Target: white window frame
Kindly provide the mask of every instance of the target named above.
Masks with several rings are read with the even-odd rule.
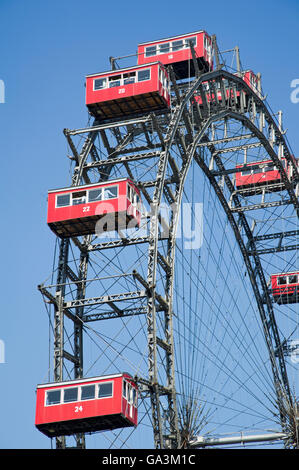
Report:
[[[55,208],[59,208],[58,209],[66,207],[70,207],[71,206],[71,194],[73,193],[69,192],[68,193],[58,194],[56,194],[55,201]],[[69,204],[61,206],[58,206],[57,204],[57,200],[59,196],[66,196],[68,195],[70,196],[69,199]]]
[[[87,191],[85,190],[81,190],[83,191],[75,191],[71,193],[71,203],[72,201],[71,205],[72,207],[78,205],[82,204],[86,204],[87,202]],[[78,199],[83,199],[81,198],[85,198],[85,201],[81,202],[77,204],[74,204],[73,202],[74,198],[75,200]],[[86,194],[84,195],[86,196],[74,197],[73,196],[79,193],[81,192]]]
[[[107,88],[107,84],[108,82],[107,78],[109,77],[106,76],[104,77],[98,77],[93,79],[93,91],[100,91]],[[96,90],[95,85],[95,81],[100,79],[105,80],[105,86],[101,88],[97,88]]]
[[[45,391],[44,402],[44,406],[47,407],[61,405],[66,405],[72,403],[85,402],[95,400],[110,399],[114,397],[114,380],[107,380],[109,381],[93,383],[88,383],[75,385],[68,387],[63,387],[55,389],[49,389]],[[66,402],[64,400],[64,391],[69,388],[77,388],[78,391],[77,396],[77,400],[74,400]],[[112,383],[112,394],[108,396],[104,397],[99,397],[99,389],[101,385],[108,383]],[[87,386],[95,386],[95,393],[94,398],[82,399],[82,388]],[[55,391],[60,391],[60,401],[57,403],[48,404],[47,401],[48,392],[53,392]],[[125,380],[124,382],[127,384],[130,383]],[[123,388],[122,391],[122,396],[125,398],[123,394]]]
[[[288,284],[288,276],[286,275],[281,275],[283,276],[278,276],[277,279],[277,285],[280,286],[284,286]],[[286,283],[281,284],[281,283],[278,281],[282,278],[285,277],[286,279]]]
[[[138,392],[137,390],[134,386],[132,387],[133,391],[132,390],[133,398],[133,405],[136,409],[137,408],[138,400]]]
[[[98,89],[95,89],[94,85],[96,80],[100,78],[95,78],[93,82],[93,91],[100,91],[105,89],[109,89],[121,87],[136,83],[140,83],[144,81],[147,81],[151,79],[151,68],[141,69],[143,70],[149,70],[149,78],[145,80],[140,81],[139,79],[138,81],[138,74],[140,70],[137,69],[132,71],[135,72],[134,82],[133,80],[131,83],[124,83],[125,80],[129,78],[134,78],[132,77],[125,77],[123,76],[131,72],[124,72],[120,74],[120,78],[116,80],[119,81],[119,85],[112,87],[109,86],[109,83],[113,82],[113,80],[109,81],[109,78],[114,76],[113,75],[105,77],[106,81],[106,86],[102,88]]]
[[[108,201],[114,199],[118,199],[119,195],[119,185],[115,184],[115,185],[108,186],[104,186],[103,188],[102,195],[102,201]],[[105,190],[108,189],[108,191],[111,187],[112,188],[115,187],[117,188],[117,195],[113,197],[109,198],[105,198],[104,195]]]
[[[187,38],[183,39],[177,39],[172,41],[171,44],[171,48],[170,52],[177,52],[181,50],[186,48],[187,47],[187,43],[185,42]],[[182,42],[182,47],[178,48],[180,49],[173,50],[173,44],[177,42]]]
[[[133,203],[134,195],[133,197],[135,190],[128,182],[127,184],[127,200],[128,198],[130,202]]]
[[[145,82],[151,80],[151,68],[146,68],[144,69],[138,70],[137,73],[137,78],[136,83],[140,83]],[[142,71],[146,71],[148,70],[149,72],[149,77],[148,79],[139,81],[138,78],[138,73]]]
[[[83,384],[79,386],[78,401],[88,402],[89,401],[95,400],[97,395],[97,390],[96,383],[91,383],[87,384]],[[95,393],[93,398],[83,399],[82,398],[82,387],[93,386],[95,387]]]
[[[102,186],[98,188],[94,188],[87,191],[87,202],[90,203],[95,203],[99,202],[103,200],[103,188]],[[101,198],[96,200],[92,200],[92,201],[89,199],[89,195],[91,191],[95,191],[97,190],[101,190]]]
[[[251,176],[252,174],[252,173],[251,169],[247,169],[241,172],[242,177],[243,176]],[[246,174],[245,172],[250,172]]]
[[[45,407],[56,406],[62,404],[62,388],[58,388],[56,389],[52,389],[46,390],[44,399],[45,401],[44,405]],[[47,402],[47,398],[48,392],[53,392],[56,391],[60,391],[60,401],[56,403],[48,404]]]
[[[136,70],[131,72],[126,72],[122,73],[122,77],[121,80],[122,86],[124,86],[132,84],[137,82],[137,72]],[[125,83],[125,80],[132,78],[134,77],[134,81],[133,81],[130,83]],[[131,73],[135,73],[135,75],[133,75],[130,77],[126,77],[124,76],[129,74]]]
[[[185,38],[184,41],[184,47],[186,48],[190,47],[189,45],[189,41],[193,39],[195,40],[195,44],[192,45],[195,47],[197,47],[197,36],[190,36],[192,37]]]
[[[62,389],[62,393],[63,392],[61,404],[75,403],[78,402],[79,392],[80,387],[75,385],[74,386],[66,387]],[[77,389],[77,399],[75,400],[73,400],[65,402],[64,400],[65,394],[65,390],[70,389],[72,389],[75,388]]]
[[[96,399],[102,400],[103,399],[113,398],[114,394],[114,382],[112,379],[111,381],[107,381],[103,382],[97,384],[96,395]],[[99,397],[99,390],[100,386],[107,383],[112,384],[112,394],[108,396],[103,397]]]
[[[189,48],[189,40],[194,40],[194,47],[197,47],[198,41],[197,42],[198,36],[194,35],[196,36],[191,36],[186,38],[174,39],[171,41],[167,41],[159,43],[149,46],[145,47],[144,52],[144,56],[147,57],[152,57],[155,55],[169,54],[170,53],[176,52],[183,49]],[[182,47],[174,51],[173,50],[173,43],[177,42],[178,41],[182,41]],[[155,47],[156,48],[156,52],[155,54],[147,55],[147,49],[151,47]],[[167,52],[161,52],[161,47],[165,44],[169,44],[169,51]]]
[[[298,284],[298,274],[289,274],[287,277],[287,284],[294,284]],[[297,277],[297,281],[295,283],[293,282],[291,283],[289,280],[289,279],[291,276],[295,276]]]
[[[145,57],[152,57],[156,55],[158,55],[157,49],[158,51],[159,44],[155,44],[157,45],[153,45],[145,47],[144,54]],[[148,50],[151,46],[152,48],[155,47],[155,54],[153,54],[147,55],[147,48]]]
[[[171,43],[169,40],[168,42],[164,42],[157,45],[157,51],[158,51],[156,55],[168,54],[171,53],[172,49]],[[169,46],[169,50],[166,52],[161,52],[161,45],[162,47],[166,45],[167,43]]]
[[[123,379],[122,395],[123,398],[128,401],[128,386],[129,382],[125,379]],[[124,386],[125,384],[125,389],[126,393],[124,396]]]

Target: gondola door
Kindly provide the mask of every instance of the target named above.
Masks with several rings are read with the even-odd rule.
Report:
[[[133,418],[133,388],[131,384],[129,382],[128,385],[128,414],[131,419]]]

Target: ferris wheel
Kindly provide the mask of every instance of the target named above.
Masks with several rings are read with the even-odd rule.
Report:
[[[48,191],[48,226],[57,235],[51,281],[39,285],[49,317],[52,344],[53,370],[48,383],[38,385],[36,427],[55,440],[57,448],[94,446],[117,448],[196,448],[220,445],[229,447],[242,444],[298,448],[298,340],[299,328],[298,199],[299,177],[297,161],[284,134],[281,115],[275,116],[263,96],[260,74],[242,70],[238,54],[236,70],[229,69],[218,49],[215,36],[211,37],[204,30],[138,45],[138,64],[127,68],[116,67],[117,59],[111,60],[112,70],[86,76],[86,103],[90,116],[88,126],[80,129],[64,129],[70,152],[72,179],[70,186]]]

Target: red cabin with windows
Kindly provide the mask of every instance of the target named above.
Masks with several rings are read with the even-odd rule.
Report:
[[[284,304],[297,303],[299,300],[299,272],[290,272],[288,273],[280,273],[271,275],[271,282],[272,294],[275,301],[279,304]]]
[[[249,163],[245,165],[237,165],[236,168],[240,170],[236,172],[236,189],[241,190],[245,190],[248,195],[256,194],[264,190],[269,192],[276,191],[283,189],[283,185],[280,170],[274,165],[272,160],[266,160],[257,162]],[[293,179],[293,166],[287,162],[285,158],[280,159],[284,169],[284,170],[290,181]],[[296,158],[292,157],[295,164],[297,165]]]
[[[59,237],[64,238],[92,234],[100,235],[102,232],[119,230],[134,227],[139,227],[141,219],[141,205],[140,192],[134,183],[128,177],[107,182],[53,190],[48,191],[48,211],[47,222],[52,231]]]
[[[90,75],[86,76],[86,104],[90,113],[97,118],[108,119],[121,118],[130,115],[137,115],[164,110],[170,107],[170,91],[168,74],[164,66],[158,62],[143,65]]]
[[[242,78],[247,85],[260,97],[259,84],[259,78],[250,70],[242,72]],[[223,83],[226,93],[226,97],[228,98],[230,93],[231,98],[237,98],[237,102],[239,103],[240,91],[236,91],[236,97],[234,94],[233,89],[229,91],[228,86],[228,80],[224,78]],[[214,93],[210,93],[210,89],[209,82],[203,82],[203,87],[206,92],[206,99],[208,103],[215,100]],[[218,81],[217,84],[215,84],[217,96],[218,101],[222,101],[222,96],[219,83]],[[201,94],[195,96],[196,101],[200,106],[203,104]],[[239,74],[233,74],[237,76]],[[245,95],[246,97],[246,92]]]
[[[126,427],[137,426],[138,420],[137,402],[138,396],[138,387],[129,374],[123,373],[113,375],[38,385],[36,392],[36,406],[35,427],[49,437],[64,435],[70,435],[78,433],[86,433]]]
[[[138,44],[138,64],[147,64],[154,60],[158,60],[167,66],[171,64],[178,79],[184,79],[195,75],[194,67],[190,45],[190,41],[192,42],[199,67],[201,71],[206,72],[213,69],[213,52],[212,41],[209,35],[204,31],[199,31],[145,43]]]
[[[259,85],[260,77],[254,74],[254,72],[250,70],[246,70],[248,71],[242,72],[242,77],[245,83],[259,96],[260,96],[260,87]]]

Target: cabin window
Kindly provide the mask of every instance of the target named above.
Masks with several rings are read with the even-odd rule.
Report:
[[[103,199],[110,199],[117,198],[118,196],[118,186],[111,186],[103,189],[104,193],[103,195]]]
[[[277,284],[280,285],[286,285],[287,283],[287,276],[281,276],[277,278]]]
[[[162,84],[163,84],[163,83],[165,76],[163,72],[163,69],[159,67],[159,79]]]
[[[107,382],[99,384],[98,393],[98,398],[112,397],[113,393],[112,394],[112,389],[113,385],[112,382]]]
[[[261,173],[262,171],[262,170],[258,165],[256,166],[252,169],[253,174]]]
[[[80,191],[72,194],[72,205],[76,205],[86,203],[86,191]]]
[[[264,172],[267,172],[273,170],[273,165],[265,165],[263,169]]]
[[[298,276],[296,275],[289,275],[288,278],[288,283],[291,284],[296,283],[297,285],[298,281]]]
[[[102,188],[97,189],[91,190],[88,193],[88,201],[91,202],[100,201],[102,198]]]
[[[57,390],[47,391],[46,396],[46,405],[52,405],[60,403],[61,397],[61,390],[59,389]]]
[[[126,400],[127,398],[127,383],[124,379],[123,384],[123,396]]]
[[[169,52],[170,50],[170,43],[163,43],[159,45],[159,54],[164,54]]]
[[[133,203],[135,207],[139,210],[140,210],[140,199],[138,194],[136,193],[134,193],[134,199]]]
[[[178,41],[173,41],[172,44],[172,51],[176,51],[182,49],[184,44],[183,45],[183,40],[176,40]]]
[[[81,400],[95,399],[95,385],[93,384],[94,385],[90,385],[82,386],[81,389]]]
[[[190,38],[186,38],[185,41],[186,47],[190,47],[190,43],[192,43],[194,47],[195,45],[196,47],[196,37],[192,37]]]
[[[133,384],[128,384],[128,402],[131,404],[135,403],[134,402],[134,390],[135,390],[132,385]]]
[[[127,195],[128,199],[132,202],[132,196],[133,190],[132,188],[128,183],[127,188]]]
[[[133,72],[129,73],[123,74],[123,83],[124,85],[132,83],[135,83],[136,79],[136,72]]]
[[[70,194],[65,194],[61,195],[57,195],[56,198],[56,207],[62,207],[69,206],[70,204]]]
[[[76,387],[71,387],[73,388],[68,388],[64,389],[64,403],[66,403],[76,401],[78,400],[78,388]]]
[[[94,91],[99,90],[105,88],[106,88],[107,84],[107,79],[105,78],[96,78],[98,79],[94,79]]]
[[[149,46],[145,48],[145,57],[148,57],[153,56],[157,54],[156,50],[156,46]]]
[[[251,170],[244,170],[246,171],[242,171],[242,176],[246,176],[251,175]]]
[[[150,78],[150,69],[144,69],[146,70],[142,70],[138,71],[138,79],[139,83],[141,81],[149,80]]]
[[[116,87],[121,85],[121,75],[119,75],[115,76],[109,77],[109,88]]]

